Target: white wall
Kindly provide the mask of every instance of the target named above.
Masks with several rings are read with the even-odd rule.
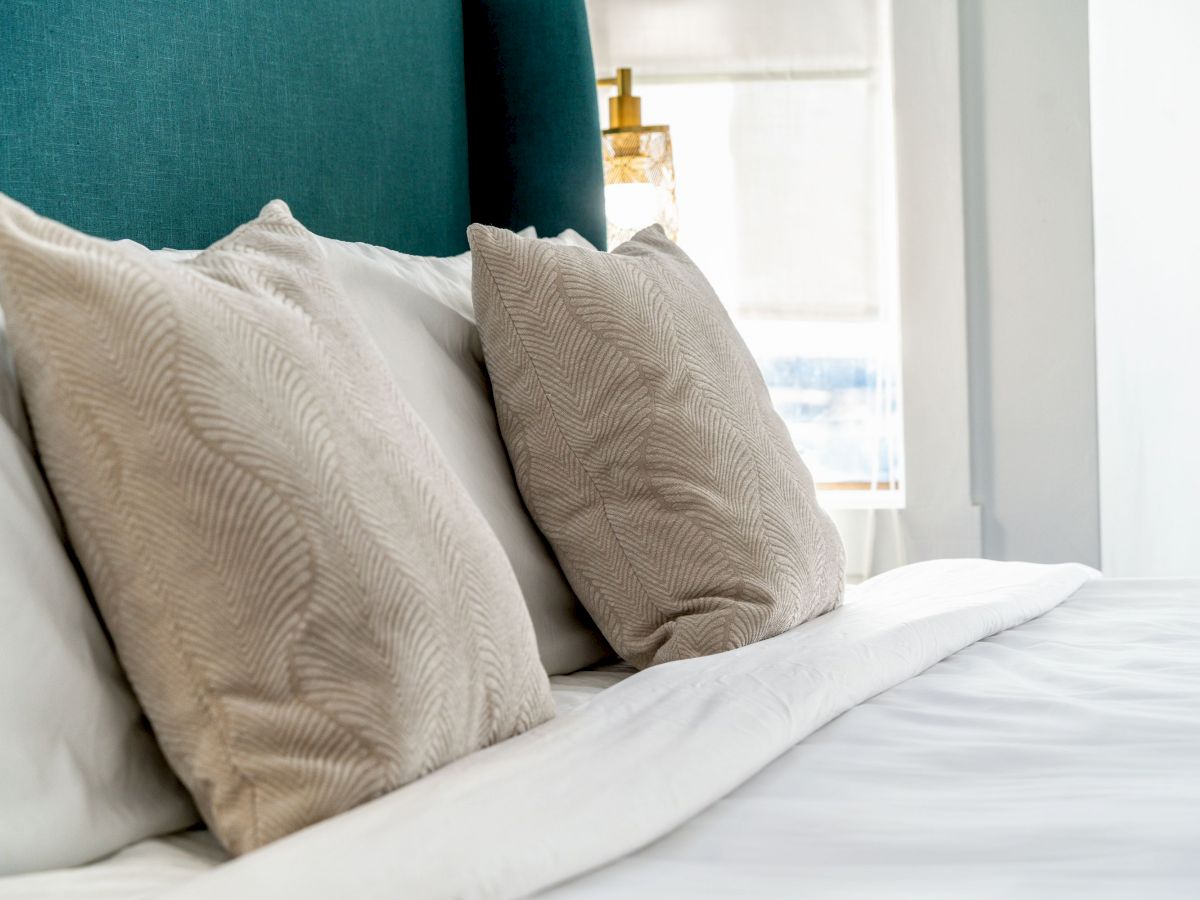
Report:
[[[1117,575],[1200,575],[1200,100],[1200,4],[1192,0],[1092,0],[1090,11],[1095,217],[1101,497],[1104,571]]]
[[[973,496],[983,511],[983,554],[992,558],[1100,563],[1089,105],[1087,0],[961,0],[959,7]]]
[[[897,0],[893,12],[906,448],[909,507],[897,516],[880,513],[873,555],[875,571],[909,560],[980,553],[991,558],[1101,563],[1097,434],[1087,0]],[[840,522],[852,553],[872,544],[858,522]]]

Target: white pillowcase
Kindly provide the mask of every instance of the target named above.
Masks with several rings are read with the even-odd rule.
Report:
[[[59,522],[40,473],[24,441],[25,423],[0,321],[0,736],[0,876],[88,862],[144,838],[186,827],[198,818],[192,803],[167,766],[120,669],[63,544]]]
[[[516,574],[536,631],[541,660],[550,675],[567,673],[592,665],[612,652],[569,587],[551,551],[522,502],[500,433],[472,310],[470,253],[450,258],[415,257],[375,246],[319,238],[335,282],[365,321],[402,392],[434,436],[448,465],[457,475],[499,539]],[[571,231],[551,240],[557,243],[588,242]]]
[[[32,440],[28,427],[20,394],[12,354],[5,335],[5,321],[2,307],[0,309],[0,422],[8,425],[30,453],[34,453]]]

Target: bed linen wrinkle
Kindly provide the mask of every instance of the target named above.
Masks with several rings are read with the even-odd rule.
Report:
[[[632,676],[619,666],[553,679],[560,718],[504,745],[474,755],[414,785],[236,861],[181,878],[169,898],[286,894],[303,900],[334,895],[510,897],[545,891],[551,897],[900,897],[1121,896],[1194,896],[1198,875],[1189,850],[1199,845],[1200,743],[1200,582],[1172,588],[1139,581],[1095,581],[1087,569],[957,561],[909,566],[856,588],[841,609],[772,640],[718,656],[663,665]],[[115,895],[85,890],[84,869],[70,890],[0,895],[105,900]],[[393,853],[412,841],[428,849],[420,855]]]
[[[810,733],[849,708],[905,680],[977,640],[1048,611],[1098,573],[1082,567],[960,561],[917,564],[877,578],[859,588],[855,602],[775,638],[723,654],[654,667],[601,692],[587,704],[517,738],[461,760],[401,790],[216,869],[168,894],[173,898],[282,892],[297,898],[322,897],[354,890],[357,896],[488,897],[522,897],[606,864],[663,836],[724,796]],[[395,846],[422,846],[422,854],[394,854]],[[872,652],[881,665],[865,664]]]
[[[552,889],[543,896],[576,900],[615,896],[678,897],[1066,898],[1200,897],[1200,688],[1200,580],[1103,580],[1087,583],[1076,595],[1040,618],[977,642],[918,676],[846,712],[672,834],[606,868]]]

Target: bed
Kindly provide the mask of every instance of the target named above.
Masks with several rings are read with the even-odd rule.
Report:
[[[553,678],[557,719],[450,765],[402,789],[232,861],[206,831],[196,828],[134,844],[88,866],[0,878],[0,897],[328,897],[332,896],[785,897],[1197,896],[1200,878],[1200,581],[1104,579],[1088,568],[963,560],[916,563],[853,587],[843,607],[775,638],[726,653],[635,671],[617,664]],[[201,247],[278,195],[324,234],[435,256],[461,252],[471,220],[553,234],[569,226],[602,245],[604,226],[594,87],[583,3],[542,0],[176,4],[55,2],[9,4],[0,33],[0,56],[15,74],[0,84],[0,189],[75,227],[153,246]]]
[[[1199,586],[1180,580],[1091,579],[1087,572],[962,561],[920,564],[858,587],[842,610],[788,635],[723,656],[634,673],[620,665],[554,679],[560,713],[549,741],[520,738],[438,773],[429,780],[231,863],[204,830],[139,843],[91,866],[0,881],[0,896],[60,898],[255,896],[394,896],[398,886],[411,896],[515,896],[544,889],[548,897],[823,897],[1194,896],[1197,883],[1200,714],[1195,694],[1200,672]],[[903,677],[972,635],[999,628],[912,677]],[[797,659],[787,639],[809,643],[808,662],[778,671],[780,659]],[[890,680],[896,684],[855,703]]]

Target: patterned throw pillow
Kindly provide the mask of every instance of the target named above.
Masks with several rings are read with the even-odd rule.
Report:
[[[720,652],[770,637],[836,607],[843,596],[844,551],[835,527],[817,503],[813,482],[770,400],[763,378],[724,308],[694,263],[656,227],[642,231],[611,254],[526,240],[499,229],[474,224],[469,231],[474,263],[474,304],[503,436],[526,504],[553,547],[574,590],[618,653],[637,666]]]
[[[333,290],[317,243],[280,201],[190,261],[156,258],[79,234],[0,196],[0,281],[17,367],[48,478],[121,660],[170,762],[215,834],[237,854],[393,790],[463,755],[533,727],[554,713],[526,607],[503,550],[397,389],[348,301]]]

